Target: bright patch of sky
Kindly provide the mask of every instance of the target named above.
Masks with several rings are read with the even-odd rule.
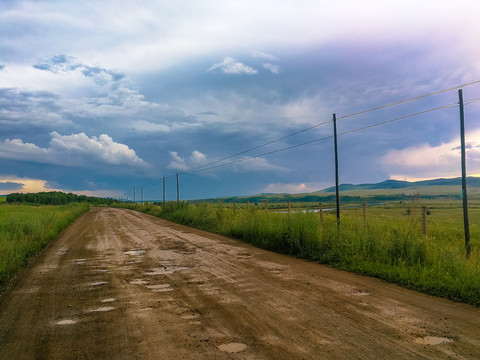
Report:
[[[132,197],[133,188],[145,184],[146,199],[161,199],[162,176],[167,176],[167,198],[176,199],[174,176],[180,172],[182,199],[243,195],[265,192],[307,192],[333,185],[332,113],[338,116],[341,183],[377,182],[387,179],[419,179],[460,176],[457,90],[351,117],[342,116],[480,80],[480,48],[478,44],[480,3],[475,0],[439,0],[390,2],[377,0],[297,1],[139,1],[19,1],[0,2],[1,38],[0,53],[0,195],[14,191],[61,190],[100,195]],[[480,83],[464,87],[468,151],[467,171],[471,175],[480,174],[480,100]],[[424,114],[374,127],[368,126],[420,112]],[[450,105],[435,111],[424,111]]]

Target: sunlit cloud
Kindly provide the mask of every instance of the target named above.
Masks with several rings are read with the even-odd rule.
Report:
[[[253,75],[259,72],[255,69],[242,63],[237,61],[233,58],[229,57],[225,57],[221,63],[217,63],[211,66],[206,72],[210,72],[214,70],[219,69],[226,74],[235,74],[239,75],[242,74]]]
[[[111,137],[105,134],[100,135],[98,138],[94,136],[90,138],[84,133],[68,135],[61,135],[55,131],[50,134],[51,138],[48,148],[42,148],[32,143],[24,142],[20,139],[7,139],[0,142],[0,158],[11,160],[24,161],[67,166],[80,166],[87,167],[91,164],[102,164],[143,167],[149,166],[146,162],[137,156],[134,150],[130,149],[127,145],[115,142]]]

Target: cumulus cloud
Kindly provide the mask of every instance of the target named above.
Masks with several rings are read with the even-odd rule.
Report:
[[[262,63],[263,67],[268,70],[275,74],[279,74],[281,70],[281,67],[279,65],[275,65],[270,63]]]
[[[199,151],[195,150],[192,154],[189,159],[182,158],[176,151],[169,151],[171,158],[172,156],[172,160],[167,168],[175,170],[184,171],[203,165],[207,163],[207,156]]]
[[[459,177],[461,172],[459,137],[447,143],[443,143],[437,146],[432,146],[428,144],[422,144],[405,148],[400,150],[390,150],[379,160],[383,168],[389,173],[391,178],[398,179],[426,179],[442,177]],[[480,142],[475,139],[480,139],[480,129],[467,134],[467,138],[471,140],[467,142],[466,150],[467,164],[467,170],[469,174],[480,174]]]
[[[26,193],[34,192],[57,191],[61,191],[53,187],[49,186],[47,180],[22,177],[7,175],[2,175],[0,178],[0,195],[5,195],[13,192]],[[15,187],[8,186],[8,184],[14,184]]]
[[[111,137],[105,134],[100,135],[98,138],[94,136],[90,138],[84,133],[68,135],[61,135],[56,132],[50,133],[51,139],[48,148],[42,148],[32,143],[24,142],[20,139],[7,139],[0,142],[0,158],[12,160],[24,161],[69,166],[83,166],[87,167],[92,164],[103,164],[123,166],[148,167],[147,163],[136,155],[135,151],[129,148],[127,145],[115,142]]]
[[[229,57],[225,57],[221,63],[217,63],[211,66],[207,71],[208,72],[218,69],[220,69],[226,74],[242,74],[253,75],[259,72],[255,69],[242,63],[237,61],[233,58]]]
[[[169,151],[170,156],[172,157],[172,161],[170,163],[167,167],[167,168],[175,170],[183,171],[188,170],[188,168],[185,162],[185,159],[180,157],[177,152],[173,151]]]

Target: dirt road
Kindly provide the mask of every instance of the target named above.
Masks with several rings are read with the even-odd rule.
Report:
[[[322,359],[480,359],[480,312],[477,308],[427,296],[373,279],[339,271],[317,264],[276,254],[255,248],[243,243],[173,224],[157,218],[127,210],[102,208],[93,210],[81,217],[42,253],[33,264],[0,299],[0,359]]]

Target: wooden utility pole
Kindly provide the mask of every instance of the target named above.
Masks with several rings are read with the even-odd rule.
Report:
[[[136,190],[134,185],[133,190],[133,202],[136,203],[135,195],[137,194],[135,194]]]
[[[141,186],[141,203],[143,204],[144,203],[143,190],[143,186]]]
[[[176,176],[177,184],[177,204],[179,201],[179,176],[177,172]]]
[[[336,115],[334,112],[333,116],[334,134],[334,142],[335,164],[335,173],[336,195],[336,207],[337,223],[337,227],[341,226],[340,225],[340,210],[339,189],[339,185],[338,164],[338,151],[337,132],[336,119]]]
[[[462,182],[463,213],[464,217],[464,226],[465,240],[466,256],[467,260],[470,256],[471,249],[470,246],[470,234],[469,230],[468,207],[467,195],[466,172],[466,164],[465,141],[464,113],[463,92],[461,88],[458,91],[459,98],[460,120],[461,154]]]
[[[166,198],[165,200],[166,191],[166,187],[165,176],[163,176],[163,202],[165,205]]]

